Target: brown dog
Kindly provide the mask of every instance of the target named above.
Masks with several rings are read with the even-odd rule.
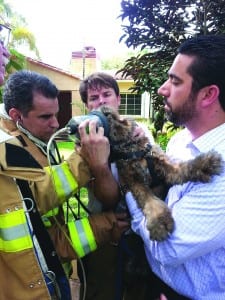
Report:
[[[212,175],[219,174],[222,166],[222,159],[220,155],[215,152],[211,152],[197,156],[195,159],[184,162],[177,163],[171,162],[164,152],[157,145],[149,145],[149,140],[145,137],[134,139],[133,132],[136,124],[133,120],[127,119],[121,120],[119,114],[109,107],[103,106],[100,110],[107,119],[108,123],[109,131],[108,137],[110,142],[111,150],[111,161],[115,161],[117,166],[121,183],[126,189],[131,191],[145,215],[147,220],[147,226],[150,232],[150,238],[153,240],[164,240],[173,229],[174,223],[170,211],[165,203],[160,199],[164,199],[169,187],[176,184],[182,184],[188,181],[194,181],[209,182]]]

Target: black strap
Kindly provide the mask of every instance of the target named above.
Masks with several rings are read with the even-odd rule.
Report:
[[[48,267],[50,271],[54,272],[56,276],[56,278],[58,277],[65,276],[65,274],[63,268],[56,252],[52,241],[42,221],[41,217],[39,213],[31,191],[28,182],[24,180],[19,179],[15,179],[19,187],[24,199],[24,201],[26,201],[27,212],[29,213],[30,220],[33,228],[33,231],[37,239],[46,261]],[[28,198],[33,199],[33,209],[31,209],[31,202],[25,200]]]
[[[66,203],[66,220],[68,223],[69,217],[69,209],[72,214],[74,219],[77,220],[81,219],[81,207],[82,207],[84,211],[85,211],[87,215],[91,215],[92,214],[91,212],[85,204],[81,201],[79,191],[78,193],[73,195],[73,197],[75,197],[78,203],[77,210],[77,212],[75,212],[73,207],[70,205],[69,200],[69,198]]]
[[[116,146],[117,143],[113,143],[112,145],[111,143],[110,156],[110,162],[115,162],[118,160],[133,160],[143,158],[145,158],[146,154],[151,151],[152,147],[150,143],[147,143],[144,149],[136,151],[124,152],[126,151],[118,151],[115,146]],[[126,143],[126,145],[131,145],[133,144],[132,140],[131,142]]]
[[[147,157],[146,159],[148,167],[149,172],[151,176],[152,181],[150,187],[152,188],[157,186],[161,184],[162,184],[162,180],[158,175],[156,171],[155,173],[154,162],[153,163],[154,158],[152,157]]]
[[[118,160],[133,160],[137,159],[142,158],[145,156],[146,152],[145,150],[136,151],[132,152],[117,152],[113,150],[112,150],[110,154],[110,162],[116,162]]]

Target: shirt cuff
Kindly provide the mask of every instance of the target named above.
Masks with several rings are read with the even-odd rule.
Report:
[[[138,205],[136,201],[131,192],[127,192],[125,196],[126,203],[128,207],[130,214],[133,219],[136,219],[143,218],[144,215],[141,209]]]
[[[142,211],[142,210],[137,203],[131,192],[127,192],[125,197],[126,201],[131,217],[131,227],[134,232],[142,237],[144,241],[145,234],[148,238],[149,241],[149,233],[146,228],[146,219]]]

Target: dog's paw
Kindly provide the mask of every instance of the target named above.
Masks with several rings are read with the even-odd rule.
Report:
[[[214,151],[210,151],[207,153],[201,154],[197,157],[195,159],[195,164],[194,162],[195,167],[193,171],[196,173],[192,175],[194,176],[196,181],[208,182],[210,181],[212,176],[214,175],[218,175],[221,173],[223,165],[222,156],[218,153]]]
[[[166,211],[163,215],[159,216],[157,219],[152,222],[147,222],[147,227],[150,233],[150,238],[151,240],[162,241],[166,239],[171,232],[172,234],[172,232],[174,228],[174,222],[172,217],[170,211]]]
[[[173,231],[174,227],[174,221],[171,214],[170,210],[164,202],[160,200],[155,200],[145,204],[144,213],[146,217],[147,223],[147,229],[149,230],[150,234],[150,239],[153,240],[160,241],[165,240],[168,236]]]

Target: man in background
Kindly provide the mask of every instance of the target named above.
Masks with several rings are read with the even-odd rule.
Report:
[[[86,300],[118,300],[122,299],[127,300],[137,299],[141,300],[148,299],[148,291],[149,287],[148,276],[148,267],[143,248],[142,241],[135,234],[131,234],[124,237],[120,244],[110,244],[105,246],[94,253],[90,254],[83,259],[87,280],[87,293]],[[96,130],[96,123],[85,121],[79,126],[82,148],[82,155],[88,163],[92,175],[94,179],[88,186],[88,194],[89,198],[88,207],[93,215],[97,213],[111,209],[115,210],[122,197],[119,185],[113,176],[117,173],[115,163],[108,164],[108,158],[102,152],[102,145],[108,146],[108,141],[101,129]],[[96,72],[87,77],[81,82],[79,91],[82,99],[88,111],[96,110],[104,104],[118,110],[120,105],[121,100],[119,88],[117,82],[112,76],[102,72]],[[149,139],[150,143],[154,143],[154,139],[149,131],[141,125],[137,124],[135,135],[137,136],[146,135]],[[137,268],[133,267],[127,274],[125,261],[129,260],[129,257],[136,257]],[[140,273],[134,274],[140,265],[142,259],[144,259],[143,265],[146,266]],[[89,126],[88,134],[85,129]]]

